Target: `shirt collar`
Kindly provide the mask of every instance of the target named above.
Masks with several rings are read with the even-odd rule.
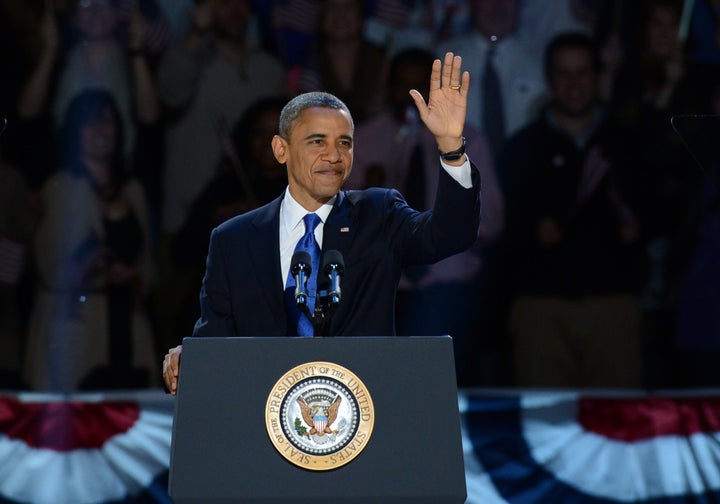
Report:
[[[299,204],[291,195],[288,187],[285,192],[281,207],[281,220],[284,224],[286,232],[291,232],[295,227],[299,225],[307,213],[311,213]],[[338,195],[336,195],[314,212],[318,215],[324,225],[333,207]]]

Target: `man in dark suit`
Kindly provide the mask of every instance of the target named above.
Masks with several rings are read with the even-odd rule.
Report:
[[[421,213],[409,207],[399,192],[391,189],[371,189],[363,191],[340,191],[352,168],[354,125],[349,111],[343,102],[328,93],[307,93],[294,98],[284,108],[280,118],[279,133],[273,138],[272,145],[276,159],[287,166],[288,188],[280,198],[260,208],[226,221],[214,230],[211,237],[206,270],[200,297],[201,315],[194,329],[194,336],[293,336],[298,334],[290,323],[290,309],[284,302],[284,288],[294,250],[305,230],[303,218],[307,213],[316,213],[320,222],[313,235],[323,251],[338,250],[345,259],[342,300],[327,327],[327,334],[333,336],[394,335],[394,302],[401,270],[405,265],[430,263],[469,248],[476,240],[480,218],[479,181],[478,171],[464,154],[463,128],[465,119],[469,74],[461,71],[461,58],[447,52],[443,62],[436,60],[432,68],[429,98],[427,104],[417,89],[410,91],[421,119],[436,138],[441,164],[435,209]],[[164,359],[163,376],[169,392],[176,393],[181,350],[180,345],[170,350]]]

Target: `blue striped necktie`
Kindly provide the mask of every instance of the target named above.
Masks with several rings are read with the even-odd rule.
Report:
[[[308,213],[303,218],[305,229],[305,233],[296,245],[294,252],[305,251],[310,255],[312,271],[307,281],[307,288],[308,294],[307,305],[311,314],[314,313],[317,285],[317,277],[320,264],[320,248],[315,238],[314,232],[321,220],[316,213]],[[309,337],[314,336],[313,324],[300,310],[297,306],[294,295],[296,283],[291,271],[289,271],[285,292],[285,299],[290,319],[290,325],[288,329],[288,335],[293,335]]]

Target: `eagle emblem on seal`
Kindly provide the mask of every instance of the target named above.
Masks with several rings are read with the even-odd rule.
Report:
[[[341,397],[337,396],[333,402],[328,406],[318,403],[307,404],[301,397],[296,400],[300,407],[302,418],[310,429],[303,434],[308,437],[312,435],[323,436],[326,434],[338,434],[337,430],[330,429],[337,419],[339,407],[341,402]]]

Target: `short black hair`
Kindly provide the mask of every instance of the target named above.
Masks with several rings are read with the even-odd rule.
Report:
[[[391,82],[397,78],[398,72],[401,65],[406,64],[416,64],[416,65],[428,68],[428,81],[431,73],[431,68],[434,61],[436,59],[433,53],[421,47],[409,47],[399,52],[393,56],[389,64],[388,79]]]
[[[114,97],[109,91],[99,88],[89,88],[76,95],[69,104],[63,123],[60,129],[60,150],[62,154],[62,161],[64,166],[77,173],[84,174],[85,170],[81,163],[82,148],[81,131],[84,126],[101,118],[104,112],[110,110],[115,127],[116,135],[115,151],[111,160],[112,169],[118,176],[125,169],[124,144],[124,135],[123,124],[118,106]]]
[[[282,109],[279,122],[279,135],[288,141],[292,124],[306,108],[328,108],[347,112],[349,118],[354,129],[354,126],[350,112],[346,104],[341,100],[335,96],[326,92],[315,91],[298,95],[289,101]]]
[[[248,151],[251,137],[257,121],[265,112],[274,111],[281,112],[287,101],[286,97],[280,96],[270,96],[254,101],[243,113],[241,117],[233,127],[231,131],[231,140],[241,156]]]
[[[559,51],[567,49],[579,49],[587,51],[590,55],[592,59],[594,69],[598,72],[602,70],[602,61],[599,49],[597,44],[591,36],[584,32],[576,31],[564,32],[557,35],[549,42],[545,50],[544,69],[546,79],[550,77],[552,70],[553,58]]]

